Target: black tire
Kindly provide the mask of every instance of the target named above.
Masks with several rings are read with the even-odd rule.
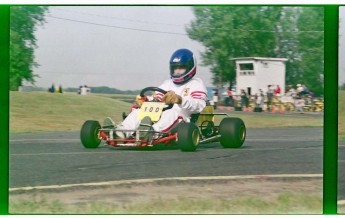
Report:
[[[195,151],[199,143],[200,139],[200,133],[198,127],[193,123],[182,123],[178,125],[177,135],[178,133],[177,143],[181,150],[182,151],[190,152]]]
[[[219,126],[219,130],[220,136],[221,134],[220,141],[221,145],[225,148],[238,148],[242,146],[245,140],[246,134],[246,128],[244,123],[242,119],[238,118],[228,117],[229,118],[224,118],[221,122]]]
[[[81,141],[84,147],[87,148],[97,148],[99,145],[101,141],[101,140],[99,137],[99,130],[101,127],[99,122],[97,121],[91,120],[87,120],[82,126],[80,134]]]

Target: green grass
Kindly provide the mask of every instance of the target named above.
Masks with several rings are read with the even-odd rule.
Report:
[[[21,214],[322,214],[322,200],[321,196],[295,194],[287,193],[281,193],[275,197],[267,199],[250,196],[233,199],[200,199],[181,197],[170,199],[154,199],[150,201],[122,204],[123,205],[98,201],[92,202],[87,202],[75,204],[64,204],[57,200],[49,200],[42,198],[36,196],[30,200],[22,200],[14,202],[10,202],[10,213]]]
[[[129,112],[131,104],[115,99],[107,97],[94,95],[94,94],[83,96],[72,93],[66,93],[62,94],[58,93],[34,92],[10,92],[10,132],[24,132],[47,131],[79,130],[85,120],[96,120],[103,122],[104,118],[108,116],[112,117],[116,121],[122,121],[122,112]]]
[[[182,197],[168,200],[156,199],[146,202],[123,205],[118,205],[113,203],[99,202],[89,202],[79,203],[78,205],[68,204],[52,199],[45,199],[36,196],[29,200],[18,200],[10,202],[10,212],[21,214],[130,214],[249,214],[294,214],[299,213],[304,214],[308,213],[317,214],[322,214],[322,198],[317,196],[290,194],[281,194],[273,199],[269,199],[254,197],[243,197],[235,199],[194,199]],[[116,121],[122,121],[122,112],[129,112],[131,105],[131,101],[136,96],[110,95],[99,95],[93,94],[85,96],[81,96],[74,93],[55,94],[43,92],[10,92],[10,132],[17,133],[26,132],[49,131],[79,131],[82,125],[85,120],[97,120],[102,121],[105,117],[110,116]],[[301,117],[263,116],[258,113],[253,113],[248,112],[234,115],[243,119],[248,128],[304,127],[322,127],[323,123],[323,117]],[[223,117],[219,116],[217,122]]]
[[[283,116],[264,116],[257,113],[247,112],[245,112],[240,114],[236,114],[232,115],[230,112],[229,116],[232,116],[241,118],[244,122],[247,128],[271,128],[292,127],[322,127],[323,125],[323,117],[321,116],[314,117],[300,116],[291,117]],[[221,119],[223,117],[220,117],[216,119],[217,122],[217,119]]]
[[[122,121],[122,112],[128,113],[132,104],[128,102],[134,101],[135,96],[131,95],[92,94],[85,96],[81,96],[74,93],[67,93],[61,94],[57,93],[37,92],[10,92],[10,132],[18,133],[25,132],[50,131],[78,131],[82,125],[86,120],[96,120],[103,122],[104,118],[109,116],[118,122]],[[323,117],[294,117],[272,116],[261,116],[260,113],[243,113],[234,115],[243,119],[248,128],[266,128],[289,127],[323,127]],[[216,116],[216,123],[220,121],[224,116]]]

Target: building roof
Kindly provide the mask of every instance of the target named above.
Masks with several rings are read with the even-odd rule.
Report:
[[[286,61],[289,59],[285,58],[276,58],[260,57],[241,57],[237,58],[232,58],[229,60],[254,60],[269,61]]]

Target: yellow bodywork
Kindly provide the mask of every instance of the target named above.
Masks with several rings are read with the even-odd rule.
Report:
[[[207,121],[211,121],[214,122],[214,114],[213,116],[214,111],[214,107],[210,105],[208,106],[206,106],[200,114],[196,122],[197,125],[201,125],[201,123],[207,120]],[[206,114],[203,114],[204,113]]]
[[[161,115],[163,111],[163,108],[165,104],[160,102],[144,102],[140,109],[139,113],[138,114],[138,120],[142,120],[143,118],[147,116],[150,117],[152,122],[157,122],[160,118]]]

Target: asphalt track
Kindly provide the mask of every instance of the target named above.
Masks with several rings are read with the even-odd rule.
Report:
[[[141,148],[116,148],[105,146],[95,149],[86,149],[82,147],[79,138],[79,132],[52,132],[25,134],[10,134],[9,161],[10,168],[9,177],[10,190],[18,190],[27,188],[38,187],[89,184],[99,184],[117,181],[174,178],[191,178],[247,176],[283,175],[298,176],[322,176],[323,170],[323,128],[267,128],[265,129],[247,129],[247,138],[242,148],[236,149],[223,149],[219,143],[213,143],[200,145],[196,152],[182,152],[176,147]],[[345,159],[344,155],[345,149],[344,143],[340,143],[339,147],[338,200],[345,201]]]

